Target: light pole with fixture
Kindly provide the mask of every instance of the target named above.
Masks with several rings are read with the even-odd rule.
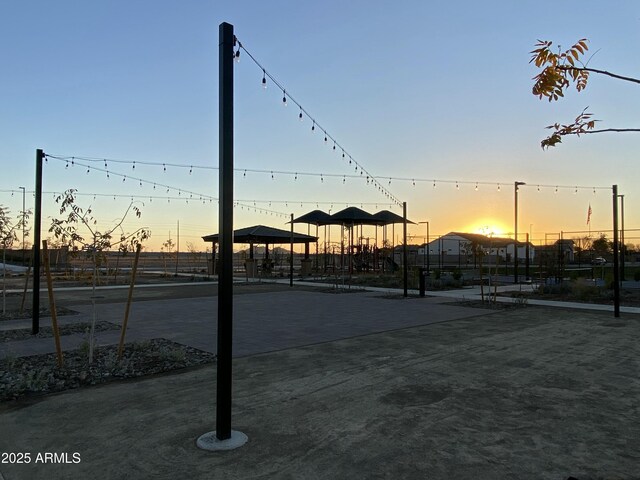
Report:
[[[426,256],[426,268],[428,273],[430,270],[429,246],[429,221],[422,221],[424,222],[419,222],[419,224],[426,224],[426,238],[425,249],[424,253]],[[424,264],[425,259],[423,257],[423,266]]]
[[[519,187],[527,184],[524,182],[515,181],[514,184],[514,233],[514,283],[518,284],[518,247],[517,243],[518,231],[518,193]]]

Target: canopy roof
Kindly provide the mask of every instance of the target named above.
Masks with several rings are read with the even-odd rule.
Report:
[[[286,244],[291,242],[291,231],[274,228],[262,225],[257,225],[250,227],[243,228],[234,231],[234,243],[249,244]],[[318,237],[297,233],[293,232],[293,243],[305,243],[316,242]],[[206,242],[219,243],[219,234],[214,234],[201,237]]]
[[[378,221],[378,225],[401,224],[405,222],[403,217],[392,212],[388,210],[382,210],[372,215]],[[408,219],[406,223],[412,224],[416,224]]]
[[[319,226],[328,225],[332,223],[331,216],[327,213],[320,210],[314,210],[297,218],[293,220],[293,223],[303,223],[315,225]]]
[[[375,217],[367,212],[356,207],[348,207],[330,216],[332,224],[355,225],[378,225],[379,223]]]
[[[378,212],[373,215],[363,210],[356,207],[348,207],[332,215],[330,215],[320,210],[315,210],[294,219],[292,223],[303,223],[320,226],[331,225],[377,225],[402,224],[404,221],[403,217],[388,210],[383,210]],[[407,223],[414,224],[416,223],[407,219]]]

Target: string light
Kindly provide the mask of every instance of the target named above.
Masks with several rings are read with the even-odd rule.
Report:
[[[303,116],[302,109],[300,106],[299,119],[301,121],[303,121]]]
[[[282,102],[283,100],[283,106],[285,106],[286,108],[287,105],[286,90],[283,90],[283,97]]]
[[[475,187],[475,191],[478,191],[478,184],[476,181]]]
[[[263,69],[262,87],[266,90],[267,89],[267,85],[266,74],[265,70]]]

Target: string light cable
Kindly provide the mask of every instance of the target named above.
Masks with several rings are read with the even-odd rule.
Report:
[[[249,174],[262,174],[271,176],[275,179],[275,175],[292,177],[296,180],[300,177],[333,178],[344,179],[363,179],[380,183],[405,182],[410,183],[415,186],[420,183],[431,183],[434,189],[439,184],[446,184],[457,185],[459,191],[461,185],[472,185],[477,192],[480,186],[490,186],[501,191],[501,187],[508,187],[513,181],[459,180],[416,177],[403,177],[383,175],[374,176],[368,175],[315,172],[247,168],[238,167],[233,170],[245,177]],[[134,171],[136,165],[141,165],[161,167],[166,172],[168,167],[188,169],[190,174],[195,170],[210,170],[217,171],[220,167],[196,164],[186,164],[133,160],[113,159],[101,157],[74,156],[46,154],[45,158],[50,158],[67,162],[71,166],[78,165],[78,161],[94,163],[104,163],[129,164]],[[525,187],[541,189],[545,188],[571,190],[592,190],[595,194],[595,190],[611,190],[611,186],[594,186],[527,183],[518,187]],[[135,177],[127,176],[127,178],[135,179]],[[176,187],[170,187],[178,191]],[[402,204],[396,202],[397,206]],[[162,184],[146,181],[150,183]],[[308,203],[317,203],[312,201]]]
[[[209,200],[209,202],[218,201],[219,199],[210,195],[205,194],[157,182],[150,181],[139,177],[131,176],[103,168],[78,162],[74,156],[71,159],[45,154],[45,159],[51,158],[62,162],[66,162],[66,169],[70,164],[72,167],[77,166],[87,169],[87,173],[94,171],[105,173],[108,179],[111,175],[121,178],[123,182],[129,179],[139,183],[141,187],[145,184],[152,185],[155,190],[157,187],[166,188],[168,193],[171,191],[178,192],[178,197],[165,196],[157,198],[184,200],[188,203],[189,200],[199,200],[202,201]],[[288,213],[247,205],[239,201],[235,201],[234,206],[243,209],[250,209],[279,216],[287,217]],[[86,194],[84,195],[103,196],[109,196],[114,198],[134,198],[136,195],[119,194],[121,195],[103,194]],[[152,196],[144,196],[140,195],[139,198],[155,198]],[[199,198],[194,199],[194,195]],[[184,192],[185,196],[181,197]],[[186,194],[190,195],[187,198]]]
[[[388,198],[397,204],[402,206],[402,202],[396,197],[373,176],[369,172],[361,163],[354,159],[337,139],[326,130],[309,112],[290,93],[246,48],[236,36],[237,48],[235,55],[236,59],[239,59],[241,48],[246,54],[253,61],[260,70],[262,74],[262,86],[266,88],[268,78],[282,91],[283,97],[283,104],[286,105],[288,100],[295,104],[299,112],[298,117],[301,121],[304,115],[312,121],[312,130],[313,132],[316,128],[324,133],[324,141],[327,145],[331,141],[333,151],[342,151],[342,158],[354,167],[356,171],[360,171],[361,176],[366,176],[367,182],[371,184]]]

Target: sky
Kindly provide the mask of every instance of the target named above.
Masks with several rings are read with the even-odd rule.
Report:
[[[324,144],[322,131],[311,132],[312,120],[290,101],[283,107],[282,92],[270,79],[262,89],[262,70],[242,52],[235,69],[235,198],[241,202],[233,211],[236,229],[260,223],[286,229],[290,213],[298,216],[316,208],[333,213],[352,204],[372,212],[382,209],[401,210],[365,181],[341,155],[342,148],[406,206],[409,220],[430,222],[431,236],[457,231],[505,233],[514,232],[514,181],[527,182],[519,191],[519,233],[530,232],[535,244],[564,232],[600,232],[612,229],[611,185],[617,184],[625,199],[626,242],[640,243],[639,195],[640,171],[635,164],[640,134],[599,134],[566,139],[558,147],[545,151],[539,147],[550,123],[571,121],[587,105],[603,128],[637,128],[640,94],[637,85],[593,75],[585,92],[570,91],[561,102],[542,101],[531,94],[532,77],[538,72],[528,61],[537,39],[551,40],[565,48],[584,36],[590,40],[591,67],[639,77],[640,4],[636,1],[457,1],[340,1],[306,2],[116,0],[103,2],[25,0],[0,3],[0,201],[16,217],[22,208],[22,186],[26,188],[26,208],[34,207],[35,149],[57,157],[74,158],[73,164],[52,158],[44,165],[43,236],[58,212],[54,193],[77,188],[79,206],[92,209],[100,229],[114,225],[133,200],[142,210],[141,218],[126,218],[125,231],[146,227],[153,233],[148,248],[157,250],[170,237],[175,243],[179,223],[181,247],[205,248],[199,237],[219,231],[217,206],[218,186],[218,25],[228,21],[242,44],[338,143],[338,150]],[[424,242],[425,224],[408,227],[412,243]],[[586,224],[588,207],[592,208],[591,225]],[[87,162],[76,157],[108,160]],[[306,225],[295,229],[306,234]]]

